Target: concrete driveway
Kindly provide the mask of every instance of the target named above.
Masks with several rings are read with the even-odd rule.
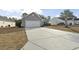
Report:
[[[29,40],[27,44],[25,44],[25,46],[21,49],[24,50],[75,50],[79,49],[79,34],[77,33],[67,32],[53,29],[43,28],[38,28],[34,29],[30,29],[26,30],[28,32],[26,32],[28,37],[28,41]]]

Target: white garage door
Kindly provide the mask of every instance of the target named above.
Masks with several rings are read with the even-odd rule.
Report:
[[[27,28],[33,28],[40,27],[40,21],[26,21],[25,26]]]

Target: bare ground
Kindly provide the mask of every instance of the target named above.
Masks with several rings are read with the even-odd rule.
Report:
[[[18,28],[3,28],[1,29],[0,30],[0,50],[18,50],[22,48],[28,40],[25,32],[24,29],[20,28],[22,29]]]
[[[66,27],[63,25],[55,25],[51,26],[47,26],[47,28],[50,28],[60,30],[64,31],[73,32],[79,33],[79,26],[72,26],[68,28],[64,28]]]

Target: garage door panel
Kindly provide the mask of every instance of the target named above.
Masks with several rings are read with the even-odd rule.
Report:
[[[40,21],[26,21],[25,27],[27,28],[34,27],[40,27]]]

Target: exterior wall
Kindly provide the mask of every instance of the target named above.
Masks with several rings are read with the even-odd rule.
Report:
[[[26,28],[30,28],[31,26],[31,28],[34,27],[32,28],[36,27],[40,27],[41,25],[41,21],[39,16],[33,13],[29,15],[22,20],[22,22],[21,26]]]
[[[25,24],[25,28],[33,28],[40,27],[40,21],[33,21],[29,20],[28,22],[26,19]]]
[[[68,26],[71,22],[73,24],[71,25],[79,24],[79,20],[74,20],[76,21],[70,20],[68,22]]]
[[[74,25],[74,21],[72,20],[69,20],[67,21],[68,25],[72,24],[70,25]]]
[[[79,24],[79,20],[75,20],[75,24]]]
[[[15,27],[15,22],[11,22],[5,21],[0,21],[0,27],[9,27],[10,24],[10,27]]]
[[[52,25],[57,25],[59,23],[52,22],[48,22]]]

